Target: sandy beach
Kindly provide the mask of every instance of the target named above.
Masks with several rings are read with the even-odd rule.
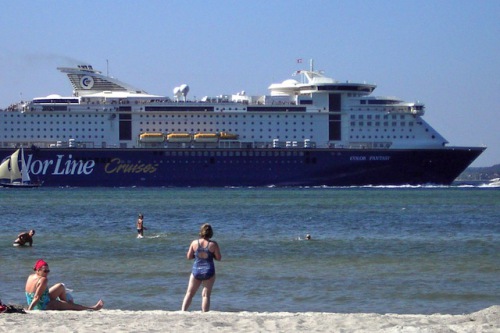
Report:
[[[80,312],[31,311],[27,314],[0,314],[0,332],[105,332],[260,332],[459,332],[500,332],[500,306],[493,306],[471,314],[453,315],[440,314],[422,315],[374,314],[302,313],[213,312],[205,313],[198,312],[138,311],[104,310],[97,312],[86,311]]]

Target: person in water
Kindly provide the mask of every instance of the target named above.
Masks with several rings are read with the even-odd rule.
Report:
[[[143,214],[139,214],[138,217],[136,224],[136,226],[138,234],[137,238],[143,238],[144,229],[146,229],[144,226],[144,218]]]
[[[27,243],[29,243],[30,248],[31,247],[33,243],[33,237],[35,234],[35,229],[34,231],[33,229],[28,232],[20,233],[14,243],[15,246],[23,246]]]
[[[216,278],[214,260],[221,260],[221,254],[219,246],[216,242],[211,240],[213,236],[213,231],[210,224],[203,224],[200,229],[199,239],[192,241],[188,250],[187,255],[187,260],[195,259],[192,269],[186,294],[182,304],[182,311],[187,311],[193,298],[201,284],[203,284],[202,299],[202,311],[205,312],[209,311],[210,307],[210,298],[213,286]]]
[[[53,286],[49,289],[47,277],[50,271],[48,264],[44,260],[40,259],[35,264],[33,268],[35,272],[28,277],[25,288],[26,297],[28,305],[28,310],[73,310],[77,311],[86,310],[100,310],[104,305],[102,300],[99,300],[95,305],[90,307],[77,304],[68,300],[64,284],[60,283]]]

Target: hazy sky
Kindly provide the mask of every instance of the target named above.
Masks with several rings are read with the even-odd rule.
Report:
[[[437,0],[387,1],[304,1],[243,0],[233,1],[22,1],[2,1],[0,16],[0,109],[14,102],[52,94],[71,95],[72,88],[65,76],[57,71],[56,67],[87,63],[106,73],[150,93],[171,96],[173,88],[183,83],[190,85],[190,98],[234,93],[244,90],[251,95],[267,94],[269,84],[289,79],[295,70],[308,67],[308,59],[314,59],[315,68],[338,80],[363,81],[378,84],[375,95],[394,96],[410,101],[418,100],[426,104],[425,119],[453,145],[489,147],[472,166],[489,166],[500,163],[500,104],[496,99],[500,91],[500,0],[446,1]],[[296,62],[298,58],[305,59],[301,65]]]

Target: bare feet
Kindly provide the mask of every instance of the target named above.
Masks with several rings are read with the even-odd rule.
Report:
[[[96,305],[92,307],[92,310],[97,311],[103,308],[104,304],[102,300],[99,300],[96,304]]]

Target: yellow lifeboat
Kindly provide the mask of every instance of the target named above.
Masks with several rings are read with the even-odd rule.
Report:
[[[219,137],[222,140],[237,140],[239,136],[239,135],[226,132],[220,132]]]
[[[163,142],[165,141],[165,137],[163,133],[145,132],[147,133],[140,134],[139,138],[140,142],[149,143]]]
[[[187,133],[171,133],[167,135],[167,141],[170,142],[189,142],[193,139],[192,138],[191,134]]]
[[[197,142],[217,142],[218,140],[219,139],[217,134],[213,133],[196,133],[194,136],[194,141]]]

